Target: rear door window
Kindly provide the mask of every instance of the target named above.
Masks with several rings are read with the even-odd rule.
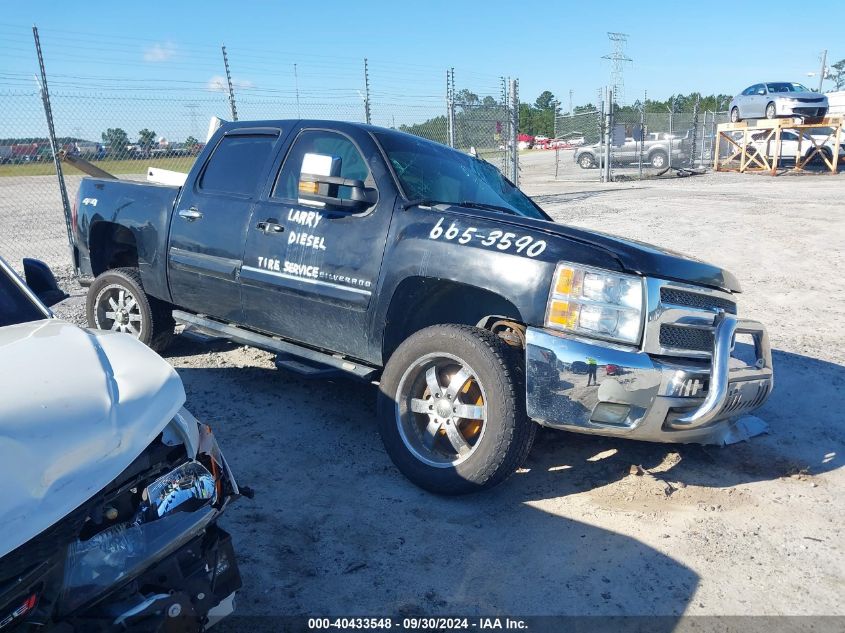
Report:
[[[224,136],[211,156],[200,179],[199,188],[204,191],[249,196],[254,194],[267,161],[279,136],[267,134],[237,134]]]

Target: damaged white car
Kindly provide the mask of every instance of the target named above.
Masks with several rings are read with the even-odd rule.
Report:
[[[230,538],[216,523],[223,509],[241,493],[208,427],[201,424],[182,406],[186,396],[180,379],[171,366],[132,336],[84,329],[54,318],[46,305],[64,298],[47,266],[34,260],[25,260],[26,285],[0,257],[0,475],[0,632],[58,629],[64,633],[126,631],[201,631],[233,610],[235,592],[242,586]]]

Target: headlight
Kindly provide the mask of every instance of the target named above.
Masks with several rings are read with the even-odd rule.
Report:
[[[545,320],[545,327],[632,344],[639,343],[642,323],[643,285],[641,277],[616,273],[559,262],[555,272]]]

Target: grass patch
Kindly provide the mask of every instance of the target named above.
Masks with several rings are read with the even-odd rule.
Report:
[[[196,157],[179,157],[160,158],[143,160],[105,160],[92,162],[93,164],[108,172],[116,175],[123,174],[144,174],[147,167],[156,167],[180,172],[188,173]],[[52,161],[18,164],[6,164],[0,165],[0,177],[12,177],[54,175],[55,171]],[[66,175],[78,175],[82,173],[71,165],[63,162],[63,169]]]

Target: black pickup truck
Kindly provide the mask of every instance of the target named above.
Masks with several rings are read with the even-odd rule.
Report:
[[[278,353],[278,366],[318,375],[338,371],[379,382],[379,429],[387,451],[398,468],[416,484],[438,493],[457,494],[495,485],[520,467],[533,442],[537,424],[573,431],[662,442],[724,442],[734,431],[735,419],[765,403],[773,384],[771,354],[764,326],[737,317],[738,280],[720,268],[630,240],[558,224],[488,162],[424,139],[383,128],[331,121],[294,120],[226,123],[213,135],[181,187],[87,178],[81,184],[73,215],[76,265],[82,277],[91,280],[86,309],[91,327],[129,332],[159,350],[168,343],[177,325]],[[741,360],[733,352],[737,334],[753,339],[750,357]]]

